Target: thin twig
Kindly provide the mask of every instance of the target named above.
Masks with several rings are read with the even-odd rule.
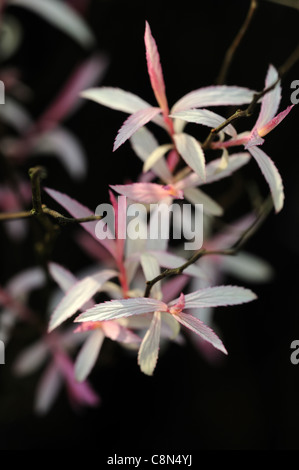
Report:
[[[299,59],[299,43],[295,49],[284,63],[283,65],[279,67],[278,72],[279,72],[279,76],[282,77],[292,68]]]
[[[42,207],[43,213],[54,219],[58,224],[63,226],[64,225],[78,223],[83,223],[87,222],[98,221],[102,219],[102,216],[90,216],[82,218],[72,218],[66,217],[58,212],[49,208],[44,205]]]
[[[45,168],[44,168],[40,166],[36,166],[38,167],[34,167],[29,170],[29,174],[31,181],[32,198],[33,210],[36,214],[40,214],[43,212],[41,200],[41,195],[40,182],[42,178],[43,180],[47,176]]]
[[[251,0],[248,12],[246,16],[245,20],[230,46],[227,50],[220,72],[216,81],[218,85],[225,83],[228,72],[230,66],[236,51],[248,29],[258,5],[257,0]]]
[[[144,297],[149,297],[151,290],[156,283],[170,276],[174,276],[182,274],[188,267],[198,261],[201,257],[209,255],[220,255],[229,256],[236,255],[238,252],[254,234],[268,215],[273,207],[272,197],[268,197],[262,206],[256,219],[250,227],[243,232],[235,244],[228,248],[220,250],[211,250],[201,249],[194,253],[185,263],[178,267],[170,269],[166,269],[159,275],[153,279],[146,282],[146,287]]]
[[[295,64],[295,63],[299,61],[299,43],[297,46],[284,63],[283,65],[278,68],[278,79],[270,86],[257,93],[254,94],[252,100],[246,109],[243,110],[239,109],[233,114],[225,120],[222,124],[217,127],[212,129],[206,139],[202,145],[203,150],[210,148],[211,143],[219,132],[223,130],[226,126],[239,119],[246,117],[250,117],[253,113],[257,105],[261,98],[274,89],[276,86]]]
[[[21,219],[32,217],[33,215],[31,211],[18,211],[20,212],[2,213],[0,215],[0,221],[7,221]]]
[[[42,167],[38,166],[30,169],[29,174],[31,180],[32,202],[32,210],[4,213],[0,213],[0,222],[34,217],[43,225],[45,229],[49,229],[49,218],[59,225],[63,226],[68,224],[89,222],[101,220],[102,216],[91,216],[80,218],[73,218],[67,217],[56,211],[47,207],[46,205],[42,204],[40,181],[46,177],[46,170]]]
[[[206,149],[210,147],[210,145],[218,133],[223,130],[226,126],[239,119],[246,117],[250,117],[253,113],[260,99],[269,92],[273,90],[279,82],[281,78],[278,78],[272,85],[253,95],[253,98],[247,108],[243,110],[239,109],[232,115],[228,118],[221,124],[217,127],[212,129],[209,134],[202,146],[203,149]]]

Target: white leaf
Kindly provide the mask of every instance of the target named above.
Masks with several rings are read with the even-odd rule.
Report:
[[[161,112],[160,108],[156,108],[150,107],[136,112],[127,118],[127,119],[119,130],[114,143],[113,150],[114,152],[118,148],[125,142],[139,129],[150,121]]]
[[[209,110],[205,109],[189,109],[191,110],[181,111],[175,113],[169,116],[173,118],[178,118],[187,122],[201,124],[213,128],[215,128],[222,124],[227,119]],[[234,127],[230,124],[223,129],[223,131],[232,137],[236,138],[237,133]]]
[[[38,153],[53,154],[59,158],[67,170],[71,177],[77,180],[83,179],[86,175],[87,171],[87,160],[83,147],[75,135],[64,128],[60,127],[56,127],[54,130],[44,133],[35,140],[32,151],[34,154]]]
[[[93,296],[102,286],[110,278],[117,276],[117,272],[112,270],[105,270],[95,275],[86,277],[72,286],[63,298],[54,311],[51,317],[49,327],[50,332],[74,314],[89,300],[93,297]]]
[[[235,305],[244,303],[249,302],[257,298],[255,294],[251,290],[236,286],[218,286],[214,287],[210,287],[201,289],[189,294],[185,296],[185,309],[194,308],[215,307],[220,306],[224,306]],[[177,299],[172,301],[169,305],[171,306],[176,304],[179,299]]]
[[[206,177],[205,164],[205,160],[204,153],[198,141],[193,137],[184,133],[179,134],[175,134],[173,137],[178,151],[181,156],[185,161],[190,168],[194,170],[197,175],[205,182]]]
[[[143,168],[143,172],[145,172],[151,169],[168,151],[173,148],[173,144],[165,144],[156,148],[149,156],[145,162]]]
[[[82,46],[87,48],[92,47],[95,43],[95,38],[91,30],[79,15],[70,7],[66,3],[56,0],[10,0],[8,5],[14,5],[29,9],[43,18],[57,28],[61,30],[75,40]]]
[[[228,274],[245,281],[257,283],[270,281],[273,278],[274,274],[273,268],[264,260],[250,253],[243,252],[239,252],[236,256],[223,256],[221,260],[221,270]]]
[[[48,266],[49,272],[52,277],[61,289],[65,292],[67,291],[77,282],[77,278],[68,270],[62,266],[56,263],[52,262],[50,262]]]
[[[259,148],[254,146],[249,148],[250,152],[255,159],[259,166],[265,178],[269,185],[272,196],[275,209],[277,214],[283,207],[284,203],[284,192],[283,183],[280,175],[273,161]]]
[[[140,158],[144,163],[160,144],[158,142],[154,136],[146,127],[142,127],[131,137],[130,142],[134,151],[139,158]],[[152,171],[165,182],[170,182],[172,179],[172,175],[169,170],[164,158],[162,158],[152,167]]]
[[[178,101],[176,102],[171,111],[171,114],[179,111],[188,110],[192,108],[200,108],[212,106],[229,105],[239,105],[251,103],[255,91],[249,89],[235,86],[224,86],[211,86],[192,91],[184,96]]]
[[[30,346],[26,349],[22,351],[22,352],[16,361],[14,365],[14,373],[19,376],[23,376],[29,374],[33,372],[41,366],[46,359],[49,353],[48,345],[42,341],[38,341]]]
[[[57,368],[55,363],[53,361],[47,368],[43,374],[41,380],[38,385],[35,398],[34,409],[36,413],[40,415],[44,415],[48,412],[57,396],[62,384],[62,377],[60,372]]]
[[[143,253],[141,256],[141,264],[144,274],[146,281],[150,281],[160,275],[160,267],[158,261],[154,256],[149,253]],[[161,288],[161,284],[162,283],[159,282],[155,283],[151,291],[152,298],[153,297],[157,299],[161,299],[162,297]]]
[[[114,319],[133,315],[137,315],[154,312],[155,311],[167,311],[167,305],[163,302],[156,299],[140,297],[141,298],[137,298],[118,300],[114,300],[95,305],[94,307],[84,312],[76,318],[75,322],[88,321],[98,321]]]
[[[215,216],[219,216],[223,215],[223,208],[215,201],[206,194],[199,189],[198,188],[194,188],[190,187],[192,188],[186,188],[184,191],[184,195],[187,200],[188,200],[193,204],[203,204],[203,209],[205,213],[208,213]]]
[[[95,364],[97,359],[105,337],[104,333],[101,329],[97,329],[93,331],[83,345],[76,359],[75,366],[75,376],[78,381],[81,382],[85,380],[91,371]]]
[[[153,318],[150,327],[144,337],[138,352],[138,363],[140,367],[141,371],[147,375],[152,375],[157,363],[159,348],[161,328],[161,314],[158,310],[153,314]]]

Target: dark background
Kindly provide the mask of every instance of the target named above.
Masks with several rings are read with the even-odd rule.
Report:
[[[276,163],[284,181],[286,197],[285,207],[279,215],[271,214],[260,230],[248,243],[247,250],[261,256],[274,267],[276,274],[274,281],[265,285],[248,284],[260,297],[255,303],[230,309],[217,309],[215,321],[230,355],[217,365],[210,365],[189,342],[183,348],[173,344],[161,355],[153,377],[144,376],[138,369],[135,357],[124,354],[123,349],[106,340],[100,359],[89,380],[103,399],[100,408],[73,412],[63,391],[48,416],[40,417],[33,415],[32,405],[38,374],[26,379],[18,380],[13,377],[8,365],[26,343],[19,328],[16,337],[7,348],[7,365],[1,367],[0,396],[0,449],[93,449],[97,451],[135,449],[159,450],[264,449],[298,449],[299,391],[299,368],[290,363],[290,343],[299,337],[298,269],[299,265],[298,232],[299,173],[298,112],[296,106],[282,124],[269,136],[263,148]],[[145,20],[149,22],[160,52],[169,103],[173,103],[189,91],[215,83],[224,55],[246,14],[249,1],[159,2],[123,2],[93,0],[87,13],[87,20],[98,40],[98,50],[108,55],[110,64],[101,85],[116,86],[132,92],[154,104],[154,99],[147,74],[143,40]],[[87,152],[89,163],[88,178],[81,183],[74,183],[57,159],[34,159],[48,168],[47,185],[73,196],[93,209],[107,198],[108,185],[136,178],[141,168],[141,164],[127,143],[113,154],[112,147],[116,133],[125,118],[124,114],[86,101],[80,110],[64,124],[79,137]],[[21,49],[9,61],[23,69],[25,83],[35,92],[27,108],[37,117],[74,66],[89,55],[72,41],[36,16],[15,7],[10,10],[24,25],[24,37]],[[279,68],[298,43],[299,10],[261,1],[256,16],[234,59],[226,84],[245,86],[258,90],[262,89],[269,62]],[[74,230],[67,228],[58,239],[52,259],[74,270],[87,266],[90,261],[73,240]],[[19,270],[31,266],[34,256],[30,245],[14,247],[13,257],[4,243],[10,243],[1,232],[1,283]],[[268,189],[255,163],[251,162],[241,173],[242,181],[254,181],[264,196]],[[290,104],[291,82],[299,78],[299,67],[297,63],[283,80],[282,110]],[[227,211],[228,220],[245,212],[249,207],[245,189],[234,198],[234,206]],[[240,190],[233,179],[211,190],[227,195]],[[25,176],[32,163],[30,159],[18,170]],[[237,130],[247,129],[250,124],[238,123]]]

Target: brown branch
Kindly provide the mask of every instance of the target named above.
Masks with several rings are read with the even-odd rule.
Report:
[[[299,43],[295,49],[284,63],[283,65],[279,67],[278,71],[279,73],[280,78],[281,77],[285,76],[288,72],[295,64],[299,59]]]
[[[72,218],[66,217],[58,212],[49,208],[44,205],[42,207],[43,213],[54,219],[58,224],[63,226],[69,224],[78,223],[82,223],[101,220],[103,216],[90,216],[82,218]]]
[[[46,205],[42,204],[40,183],[41,179],[46,178],[46,170],[42,167],[38,166],[30,169],[29,174],[31,180],[32,202],[32,210],[4,213],[0,213],[0,222],[34,217],[41,222],[41,224],[45,226],[45,228],[49,228],[49,220],[46,220],[45,216],[52,219],[59,225],[64,226],[68,224],[78,223],[82,223],[101,220],[103,216],[90,216],[82,218],[73,218],[67,217],[58,212],[47,207]]]
[[[38,167],[34,167],[29,170],[29,174],[31,181],[32,198],[33,212],[37,215],[41,214],[43,212],[41,198],[41,194],[40,183],[41,179],[43,179],[47,177],[46,171],[43,167],[37,166]]]
[[[32,217],[32,215],[33,215],[31,211],[18,211],[20,212],[15,212],[1,213],[0,216],[0,221],[5,221],[14,220]]]
[[[273,207],[272,197],[269,197],[264,203],[261,207],[258,215],[256,219],[250,227],[243,232],[237,242],[229,248],[224,249],[220,250],[212,250],[200,249],[189,258],[185,263],[180,266],[176,268],[166,269],[159,275],[153,279],[146,282],[146,288],[144,293],[144,297],[149,297],[151,290],[156,283],[170,276],[174,276],[182,274],[188,267],[198,261],[201,257],[209,255],[222,255],[229,256],[236,255],[238,252],[254,234],[268,215]]]
[[[257,0],[251,0],[248,12],[244,22],[238,32],[229,48],[228,48],[216,82],[219,85],[225,83],[228,72],[230,66],[237,49],[239,46],[249,27],[254,15],[258,5]]]
[[[264,96],[269,92],[273,90],[280,81],[289,71],[299,59],[299,43],[297,46],[284,63],[283,65],[278,68],[278,79],[270,86],[257,93],[254,94],[252,100],[246,109],[243,110],[239,109],[222,123],[222,124],[217,127],[212,129],[206,139],[202,145],[203,150],[210,148],[210,145],[218,133],[222,130],[228,125],[237,120],[245,117],[250,117],[253,113],[259,101]]]
[[[253,98],[247,108],[243,110],[239,109],[232,115],[228,118],[220,125],[217,127],[212,129],[209,134],[202,146],[203,149],[206,149],[210,147],[210,145],[218,133],[223,130],[226,126],[239,119],[246,117],[250,117],[253,113],[260,99],[269,92],[274,89],[281,79],[279,77],[272,85],[253,95]]]

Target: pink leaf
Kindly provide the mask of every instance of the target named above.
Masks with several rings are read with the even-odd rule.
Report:
[[[255,128],[259,129],[265,126],[269,121],[273,119],[278,109],[280,103],[281,97],[281,87],[279,82],[272,91],[268,91],[262,99],[261,107],[258,119],[255,125]],[[270,64],[267,74],[265,84],[265,89],[273,85],[276,81],[278,77],[278,73],[276,69]]]
[[[266,123],[263,127],[258,130],[258,132],[260,136],[264,136],[274,129],[289,113],[293,107],[295,105],[290,105],[283,111],[276,116],[269,122]]]
[[[58,122],[67,117],[70,112],[79,102],[79,93],[85,88],[91,85],[95,81],[99,79],[103,74],[107,67],[107,58],[103,56],[97,55],[86,61],[75,70],[58,95],[50,106],[39,119],[35,126],[39,131],[40,129],[47,130],[57,124]]]
[[[175,276],[171,279],[163,284],[162,289],[163,299],[166,303],[170,302],[173,297],[179,294],[184,288],[188,282],[189,281],[189,277],[185,275],[180,275],[182,276]]]
[[[145,42],[146,52],[147,66],[152,88],[158,103],[162,110],[164,114],[168,114],[168,105],[166,96],[165,91],[165,86],[162,69],[160,61],[160,58],[156,43],[151,33],[150,27],[147,21],[146,23],[145,34],[144,38]]]
[[[101,263],[105,263],[107,267],[113,263],[113,259],[111,257],[109,252],[105,249],[92,237],[86,232],[81,231],[75,234],[75,239],[78,244],[93,260],[97,260]]]
[[[141,341],[140,337],[127,328],[121,325],[116,321],[108,321],[101,322],[101,326],[104,332],[106,337],[110,338],[112,340],[124,343],[140,343]]]
[[[65,380],[70,399],[74,406],[83,405],[96,406],[99,404],[100,400],[97,394],[93,390],[87,382],[78,382],[75,377],[74,365],[70,359],[66,354],[59,352],[54,355],[55,363],[59,368]]]
[[[181,199],[183,195],[182,191],[177,191],[173,185],[165,186],[154,183],[133,183],[126,185],[111,185],[112,189],[134,201],[140,202],[146,204],[155,203],[164,199],[170,196],[175,197]]]
[[[149,107],[151,108],[146,108],[136,112],[127,118],[127,119],[119,130],[116,138],[114,143],[113,152],[117,149],[132,136],[135,132],[146,124],[150,121],[161,112],[160,108]]]
[[[207,326],[197,318],[192,316],[192,315],[182,312],[178,315],[175,315],[175,317],[181,324],[200,336],[201,338],[210,343],[217,349],[221,351],[225,354],[228,354],[222,342],[219,337],[215,334],[213,330]]]

